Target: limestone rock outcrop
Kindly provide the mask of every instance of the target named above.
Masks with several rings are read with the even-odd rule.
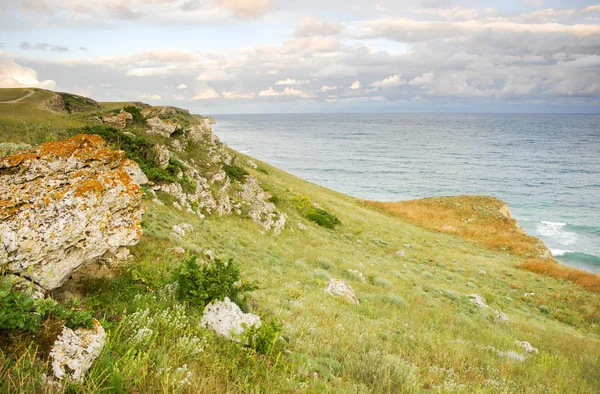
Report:
[[[229,298],[225,297],[224,301],[213,301],[205,307],[203,316],[201,320],[201,325],[206,327],[214,331],[219,335],[231,340],[240,342],[240,335],[244,332],[245,328],[255,327],[257,328],[261,326],[261,321],[259,316],[249,313],[244,313],[235,303],[231,302]]]
[[[106,342],[106,335],[105,331],[98,321],[93,319],[94,326],[90,329],[80,328],[74,331],[67,327],[63,327],[63,331],[54,344],[50,352],[50,356],[53,378],[59,381],[66,377],[70,381],[82,381],[87,371],[91,366],[93,362],[100,354]]]
[[[62,285],[74,270],[85,264],[116,253],[120,247],[136,244],[142,234],[141,221],[144,210],[142,203],[142,193],[138,184],[133,181],[130,173],[136,172],[137,164],[125,158],[123,152],[106,149],[104,140],[96,135],[78,135],[65,141],[45,143],[33,150],[18,153],[0,160],[0,267],[5,273],[23,276],[47,290],[51,290]]]
[[[157,115],[146,120],[147,125],[150,127],[147,131],[151,134],[156,134],[165,137],[169,137],[176,131],[178,127],[177,123],[166,121],[161,120]]]
[[[251,176],[247,176],[243,188],[239,193],[243,205],[248,206],[248,216],[255,222],[261,225],[265,231],[273,230],[275,235],[279,235],[285,226],[286,220],[286,215],[278,213],[274,204],[268,201],[270,194],[264,191],[260,186],[257,179]]]
[[[125,111],[122,108],[119,113],[114,115],[107,115],[102,118],[103,123],[116,128],[121,129],[125,129],[129,124],[133,123],[133,117],[130,113]]]

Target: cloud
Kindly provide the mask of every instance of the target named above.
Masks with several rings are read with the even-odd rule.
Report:
[[[144,77],[168,75],[174,72],[175,68],[172,66],[165,66],[163,67],[148,67],[136,68],[128,71],[125,75],[129,76]]]
[[[580,11],[582,14],[586,14],[591,13],[600,12],[600,5],[593,5],[585,8]]]
[[[179,101],[185,100],[185,96],[181,95],[172,95],[172,98]]]
[[[220,96],[214,89],[207,87],[197,91],[193,98],[195,100],[205,100],[219,98]]]
[[[429,72],[425,73],[420,76],[414,78],[407,83],[412,86],[417,86],[426,85],[432,82],[433,82],[435,74],[432,70]]]
[[[110,16],[116,19],[121,20],[132,20],[137,19],[144,15],[144,13],[138,10],[134,10],[127,5],[124,0],[114,0],[107,2],[104,6]]]
[[[283,48],[291,51],[312,52],[325,52],[334,50],[338,48],[340,44],[339,39],[332,37],[313,36],[309,37],[294,38],[283,43]]]
[[[54,80],[48,80],[40,81],[38,78],[37,73],[34,69],[21,66],[11,59],[0,57],[0,88],[27,87],[36,87],[51,90],[57,86]]]
[[[376,3],[375,8],[376,11],[381,12],[387,12],[388,10],[384,3],[382,2],[378,2],[380,3]]]
[[[361,84],[360,81],[356,81],[351,84],[350,89],[357,90],[355,89],[359,89],[361,88]]]
[[[301,80],[291,79],[289,78],[285,80],[280,80],[276,82],[275,81],[275,85],[298,85],[310,83],[310,80]]]
[[[226,81],[235,79],[235,75],[224,71],[220,69],[216,68],[211,68],[203,71],[197,76],[196,80],[203,81]]]
[[[270,70],[266,72],[266,74],[271,75],[275,75],[279,74],[280,71],[278,70]]]
[[[399,74],[394,74],[394,75],[387,77],[380,81],[376,81],[370,85],[375,88],[380,88],[395,87],[400,86],[406,84],[406,80],[401,79]]]
[[[79,46],[79,50],[84,51],[88,51],[88,48],[87,48],[83,46]]]
[[[342,31],[342,25],[338,23],[333,23],[325,21],[320,21],[317,19],[311,17],[307,17],[302,20],[297,26],[293,34],[296,37],[321,36],[332,36],[339,35]]]
[[[22,41],[19,46],[21,50],[36,50],[47,51],[64,52],[68,52],[69,48],[67,46],[57,45],[52,45],[52,44],[37,42],[39,43],[33,43],[26,41]]]
[[[251,20],[259,18],[268,12],[276,9],[277,7],[269,0],[217,0],[217,3],[234,14],[238,19],[245,20]]]
[[[161,100],[161,96],[157,94],[153,94],[145,95],[147,94],[143,94],[137,97],[140,100],[153,100],[151,101]]]
[[[226,99],[251,99],[255,97],[255,93],[240,93],[228,92],[224,91],[223,93],[222,91],[222,97]]]
[[[176,87],[181,90],[186,89],[187,89],[188,86],[187,85],[182,83],[183,84],[180,84]]]
[[[320,91],[324,93],[328,91],[332,91],[337,90],[337,86],[331,86],[323,85],[320,89]]]
[[[259,96],[261,97],[282,96],[305,96],[305,94],[301,91],[297,90],[293,88],[286,88],[282,91],[276,91],[271,87],[270,86],[267,90],[263,90],[259,92]]]
[[[448,39],[462,36],[466,37],[485,32],[514,33],[527,33],[543,35],[545,34],[560,33],[568,34],[580,38],[600,36],[600,25],[584,24],[567,25],[554,23],[520,23],[509,21],[485,22],[476,20],[460,21],[420,21],[403,18],[386,18],[361,22],[365,29],[362,38],[384,38],[401,42],[418,42],[442,38]]]

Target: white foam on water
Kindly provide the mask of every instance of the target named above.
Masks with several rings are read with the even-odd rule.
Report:
[[[575,252],[570,250],[554,249],[550,249],[551,252],[554,257],[563,256],[567,253],[573,253]]]
[[[536,225],[536,231],[539,235],[547,237],[553,239],[551,240],[565,246],[572,245],[576,243],[579,235],[573,232],[567,231],[563,228],[568,224],[566,223],[546,221],[542,221]]]

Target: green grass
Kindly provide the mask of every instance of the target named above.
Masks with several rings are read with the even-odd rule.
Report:
[[[523,257],[506,251],[479,245],[459,236],[430,230],[384,213],[353,198],[310,183],[254,159],[262,171],[244,167],[248,157],[237,153],[239,164],[278,198],[278,209],[288,215],[288,224],[280,237],[261,233],[259,225],[238,216],[201,218],[146,200],[143,239],[131,249],[135,259],[109,278],[90,280],[80,289],[85,307],[99,319],[108,332],[108,343],[82,385],[71,385],[70,392],[257,392],[370,393],[479,392],[483,393],[596,392],[600,386],[600,296],[568,281],[536,274],[519,267]],[[232,342],[227,342],[198,326],[203,305],[178,300],[172,293],[173,272],[182,260],[167,250],[178,245],[195,254],[210,250],[222,258],[238,261],[242,280],[258,281],[259,287],[244,300],[251,312],[283,322],[284,351],[266,356]],[[36,341],[25,337],[0,352],[0,392],[34,392],[41,384],[38,376],[45,369],[44,358],[36,359]],[[340,222],[333,231],[310,221],[298,210],[297,201],[303,197],[334,214]],[[351,305],[324,292],[329,277],[342,278],[353,287],[361,305]],[[192,223],[195,231],[181,241],[170,236],[173,224]],[[529,341],[540,353],[525,357],[514,340]],[[180,157],[204,160],[202,147],[190,146]],[[478,308],[467,297],[473,293],[484,296],[490,308]],[[502,324],[494,323],[494,310],[504,312],[510,320]],[[347,272],[348,268],[363,273],[365,281]],[[406,258],[394,255],[400,248],[406,252]],[[299,221],[308,228],[303,231],[296,226]]]
[[[28,94],[28,90],[24,88],[2,88],[4,89],[0,89],[0,102],[6,101],[10,101],[21,98],[22,97]]]

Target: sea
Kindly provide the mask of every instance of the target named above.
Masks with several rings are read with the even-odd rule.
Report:
[[[230,147],[312,182],[355,197],[383,201],[395,201],[434,196],[474,194],[495,196],[507,202],[513,215],[527,233],[542,239],[557,259],[565,264],[600,274],[600,115],[566,114],[259,114],[255,115],[217,115],[213,131]]]

